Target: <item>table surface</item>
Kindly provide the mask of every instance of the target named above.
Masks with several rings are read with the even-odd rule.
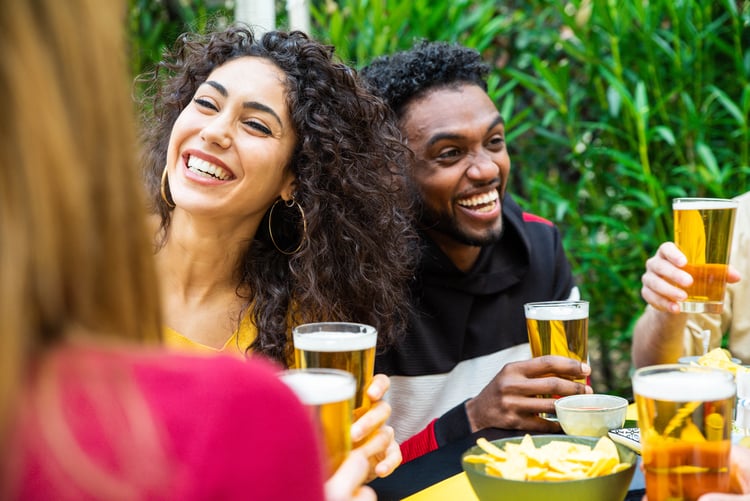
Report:
[[[456,474],[462,472],[461,461],[461,454],[475,444],[478,437],[483,437],[489,440],[522,436],[527,433],[519,430],[487,429],[475,433],[462,440],[457,441],[422,456],[400,466],[388,477],[374,480],[369,485],[376,491],[379,501],[398,501]],[[637,467],[627,496],[625,501],[640,501],[645,493],[644,480],[640,468]]]

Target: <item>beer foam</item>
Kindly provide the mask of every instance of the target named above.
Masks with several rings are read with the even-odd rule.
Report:
[[[672,206],[673,210],[705,210],[726,209],[737,208],[737,202],[733,200],[711,199],[700,199],[698,200],[674,200]]]
[[[358,351],[371,348],[376,345],[377,335],[376,331],[361,333],[333,332],[332,331],[321,331],[302,334],[294,333],[294,348],[300,350],[322,352],[333,352]]]
[[[720,372],[705,371],[687,372],[665,372],[633,377],[633,392],[641,396],[657,400],[676,402],[705,401],[721,400],[735,395],[735,386],[732,378],[728,378]]]
[[[534,308],[526,311],[525,315],[527,319],[540,320],[576,320],[589,318],[587,308],[579,308],[571,306],[560,305],[558,306],[554,306],[538,308]]]
[[[281,378],[284,383],[291,388],[301,401],[307,405],[321,405],[326,403],[339,402],[354,398],[356,390],[356,385],[354,379],[343,375],[305,371],[292,371],[282,373]]]

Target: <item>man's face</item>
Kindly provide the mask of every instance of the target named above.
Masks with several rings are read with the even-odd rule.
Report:
[[[401,120],[401,127],[416,158],[412,174],[421,195],[423,207],[422,223],[439,241],[452,240],[454,245],[482,246],[498,241],[502,232],[502,202],[510,169],[510,161],[505,142],[504,123],[494,104],[485,91],[476,85],[468,84],[453,88],[440,88],[409,104]]]

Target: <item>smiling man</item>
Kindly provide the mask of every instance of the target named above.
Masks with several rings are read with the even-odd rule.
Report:
[[[420,198],[420,231],[424,251],[413,289],[415,311],[408,333],[400,344],[377,357],[377,370],[391,376],[390,402],[393,408],[392,421],[405,461],[487,427],[549,432],[559,431],[559,424],[539,417],[540,412],[554,412],[553,399],[536,397],[543,394],[566,395],[593,391],[589,386],[571,381],[591,374],[588,365],[562,357],[530,358],[523,304],[534,301],[578,299],[578,294],[557,228],[545,219],[524,212],[506,191],[511,165],[505,138],[505,123],[487,92],[486,79],[489,69],[476,51],[455,44],[422,42],[410,50],[374,60],[361,74],[369,88],[390,104],[415,159],[410,173]]]

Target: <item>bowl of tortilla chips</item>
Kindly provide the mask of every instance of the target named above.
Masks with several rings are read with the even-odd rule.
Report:
[[[635,471],[637,456],[634,452],[606,437],[592,437],[557,435],[526,435],[522,437],[499,439],[491,442],[480,438],[475,446],[467,450],[462,457],[462,465],[472,487],[480,501],[496,501],[516,499],[526,501],[547,501],[555,499],[622,501],[626,496]]]

